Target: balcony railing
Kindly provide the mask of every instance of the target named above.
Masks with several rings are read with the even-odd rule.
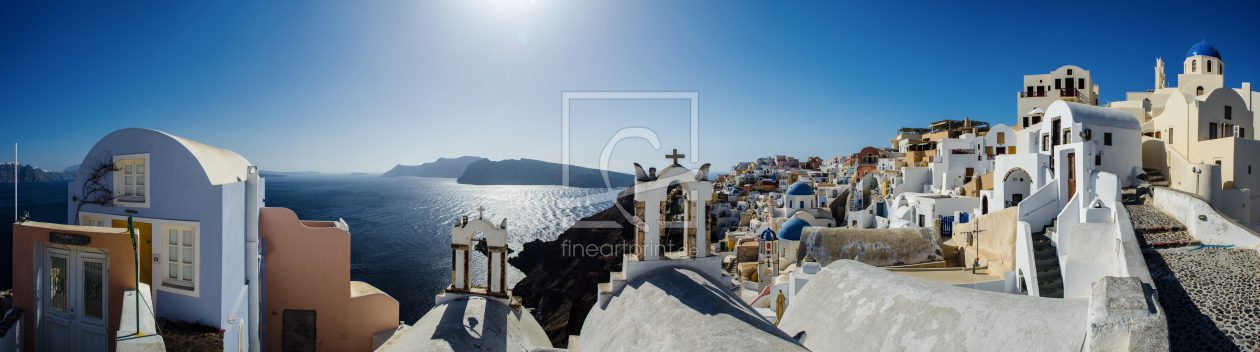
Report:
[[[972,149],[952,149],[950,154],[976,154],[976,150]]]
[[[1047,92],[1043,91],[1036,91],[1034,92],[1020,92],[1020,98],[1039,97],[1045,97]]]

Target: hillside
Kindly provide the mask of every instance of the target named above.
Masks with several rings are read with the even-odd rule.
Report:
[[[477,156],[464,156],[456,158],[440,158],[436,161],[419,165],[397,165],[392,169],[380,176],[383,177],[394,177],[407,176],[426,177],[459,178],[464,172],[466,167],[473,162],[485,159]]]
[[[610,256],[570,256],[563,246],[612,245],[616,248],[626,248],[626,244],[633,243],[634,236],[633,227],[615,205],[580,221],[615,221],[619,227],[589,228],[570,228],[559,235],[554,241],[546,242],[535,240],[524,244],[523,250],[516,256],[507,261],[527,275],[513,287],[513,294],[522,297],[523,306],[530,307],[535,318],[543,327],[555,347],[567,346],[568,335],[578,335],[588,313],[596,301],[598,283],[609,282],[609,272],[620,271],[622,256],[618,254]],[[633,197],[622,192],[617,201],[627,210],[633,212]]]
[[[458,178],[457,182],[462,184],[485,185],[562,185],[562,164],[529,159],[491,161],[487,159],[482,159],[468,165],[463,174]],[[570,165],[569,170],[569,187],[601,188],[606,186],[599,170]],[[609,181],[614,188],[625,187],[633,185],[634,179],[633,175],[615,172],[608,172]]]
[[[46,171],[39,168],[28,165],[19,165],[18,174],[18,179],[20,183],[34,183],[47,182],[56,180],[71,179],[75,176],[75,172],[53,171]],[[0,164],[0,183],[14,183],[14,163],[9,162]]]

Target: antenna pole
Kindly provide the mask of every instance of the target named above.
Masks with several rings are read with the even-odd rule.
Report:
[[[14,202],[15,222],[17,222],[19,218],[18,213],[18,162],[18,152],[17,148],[19,144],[15,143],[14,148]]]

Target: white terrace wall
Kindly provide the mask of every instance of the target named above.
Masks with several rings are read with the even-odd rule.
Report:
[[[1216,211],[1207,203],[1201,197],[1178,190],[1161,187],[1152,187],[1153,204],[1185,225],[1189,233],[1204,244],[1211,245],[1234,245],[1238,247],[1257,248],[1260,244],[1260,234],[1253,231]]]

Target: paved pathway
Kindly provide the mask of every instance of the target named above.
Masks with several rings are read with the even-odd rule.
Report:
[[[1123,191],[1126,208],[1130,213],[1149,270],[1157,290],[1158,299],[1168,318],[1171,351],[1260,351],[1260,253],[1253,249],[1199,247],[1199,242],[1186,232],[1184,225],[1146,202],[1145,188],[1130,188]]]

